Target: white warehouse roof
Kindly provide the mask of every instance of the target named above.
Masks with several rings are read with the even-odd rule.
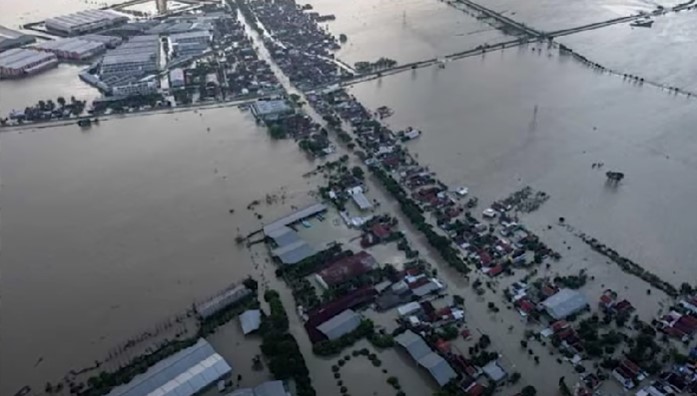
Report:
[[[546,299],[542,303],[549,315],[556,319],[561,319],[578,312],[588,306],[588,303],[584,295],[577,291],[569,289],[562,289],[557,293]]]
[[[215,352],[210,344],[202,338],[196,344],[177,353],[157,363],[142,374],[137,375],[130,383],[114,388],[107,396],[191,396],[199,392],[211,384],[232,371],[231,367],[219,354]]]
[[[53,54],[32,49],[16,48],[0,53],[0,68],[17,69],[21,69],[35,62],[46,61],[57,58],[54,54]]]

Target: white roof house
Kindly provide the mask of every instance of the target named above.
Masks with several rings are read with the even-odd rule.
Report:
[[[542,304],[549,315],[555,319],[563,319],[582,310],[588,306],[588,303],[584,295],[578,291],[565,288],[543,301]]]

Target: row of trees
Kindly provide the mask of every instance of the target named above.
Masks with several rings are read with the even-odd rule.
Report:
[[[448,238],[435,232],[432,225],[428,224],[423,214],[423,210],[409,198],[401,186],[389,175],[383,170],[372,166],[372,171],[390,193],[400,203],[400,207],[405,216],[423,233],[431,246],[439,252],[441,256],[450,266],[463,273],[468,273],[470,270],[466,264],[461,260],[452,244]]]
[[[277,380],[294,380],[296,387],[296,395],[301,396],[315,396],[316,392],[312,385],[304,358],[295,339],[288,331],[288,318],[285,310],[281,302],[279,294],[274,290],[268,290],[264,295],[265,301],[269,304],[270,314],[264,318],[260,329],[262,338],[261,350],[267,360],[269,369]]]

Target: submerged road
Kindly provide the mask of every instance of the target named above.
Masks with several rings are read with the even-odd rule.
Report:
[[[545,36],[543,32],[538,31],[506,16],[501,13],[497,12],[475,2],[470,0],[456,0],[454,1],[477,11],[486,16],[496,20],[503,25],[511,29],[519,32],[533,38],[542,38]]]

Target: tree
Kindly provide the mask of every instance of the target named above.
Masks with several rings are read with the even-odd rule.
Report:
[[[269,132],[270,134],[273,139],[282,139],[286,137],[286,133],[284,129],[280,125],[276,124],[269,126]]]
[[[255,280],[250,276],[251,277],[247,277],[243,282],[244,286],[253,291],[256,291],[258,288],[258,282]]]
[[[530,385],[528,385],[521,390],[521,395],[524,396],[535,396],[537,392],[535,387]]]
[[[354,166],[351,171],[352,175],[356,178],[362,180],[364,179],[364,171],[358,166]]]
[[[453,295],[453,301],[454,305],[460,306],[464,305],[464,301],[465,301],[463,297],[459,295]]]
[[[66,101],[64,97],[60,96],[57,99],[57,103],[61,106],[59,107],[64,107],[66,103]]]

